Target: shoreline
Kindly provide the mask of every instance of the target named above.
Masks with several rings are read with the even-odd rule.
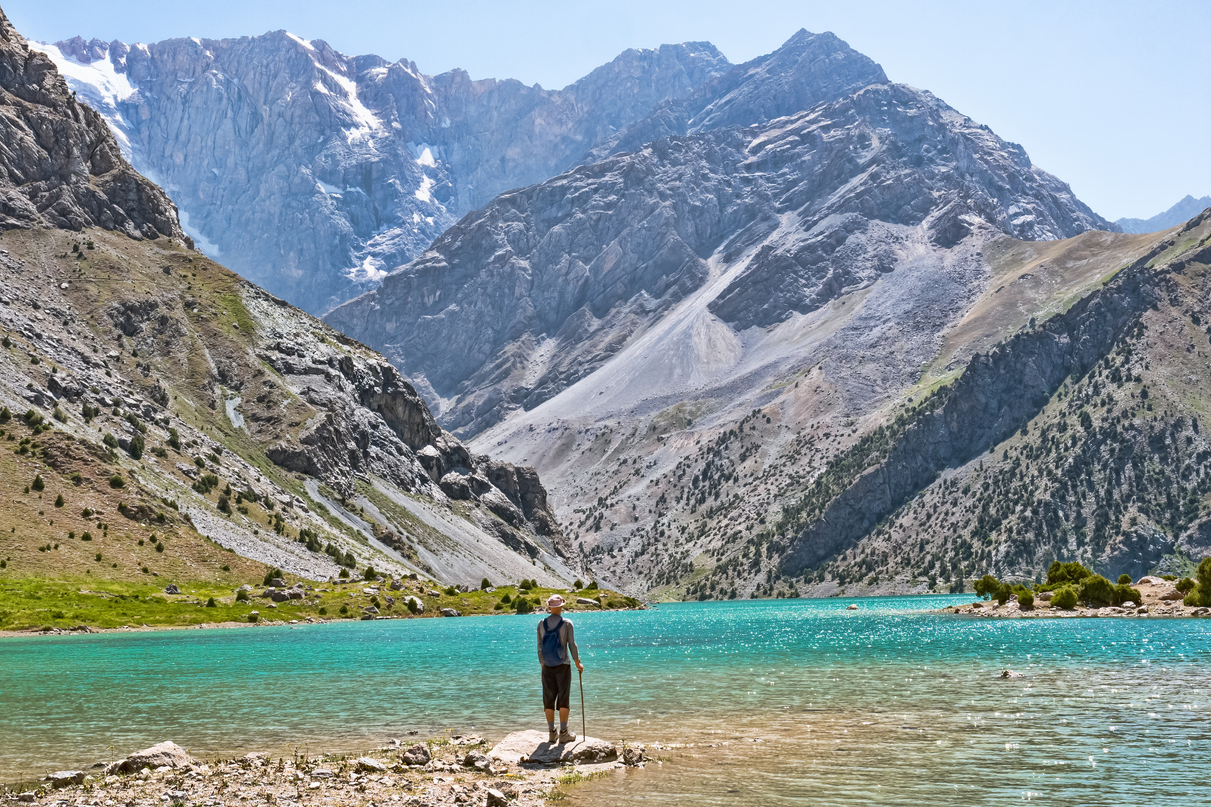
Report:
[[[1070,609],[1062,609],[1040,600],[1037,594],[1034,608],[1022,610],[1015,594],[1003,606],[992,599],[938,609],[935,613],[990,618],[1045,619],[1101,618],[1113,617],[1142,619],[1211,618],[1211,608],[1185,605],[1182,601],[1183,596],[1175,587],[1172,582],[1149,576],[1132,585],[1142,596],[1142,601],[1131,607],[1112,606],[1096,607],[1077,605]]]
[[[280,756],[258,751],[231,758],[196,759],[169,741],[109,764],[99,763],[86,771],[62,771],[0,785],[0,802],[68,807],[108,804],[139,805],[215,805],[256,799],[279,805],[333,805],[355,807],[388,804],[426,805],[467,804],[538,807],[557,795],[563,787],[625,767],[643,767],[647,760],[643,746],[610,743],[583,737],[566,746],[537,746],[535,756],[554,748],[566,758],[557,762],[529,762],[504,747],[538,732],[513,733],[493,747],[481,735],[458,735],[425,739],[393,740],[371,750],[332,754]]]

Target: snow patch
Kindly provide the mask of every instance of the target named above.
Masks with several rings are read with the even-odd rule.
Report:
[[[182,209],[178,209],[178,213],[179,221],[183,231],[193,240],[195,247],[208,257],[215,259],[219,258],[221,251],[218,245],[210,241],[198,230],[191,225],[189,219],[189,214]]]
[[[431,189],[435,184],[433,179],[427,176],[423,176],[420,187],[414,192],[414,196],[421,201],[430,203],[434,201],[431,193]]]
[[[292,33],[286,31],[286,35],[309,51],[315,51],[316,49],[311,43]]]
[[[30,47],[47,55],[67,82],[68,87],[105,118],[118,142],[124,157],[131,161],[132,155],[131,143],[126,130],[127,126],[118,108],[118,104],[131,98],[138,90],[129,80],[126,74],[118,72],[108,53],[104,59],[87,64],[81,63],[65,55],[55,45],[37,42],[29,42]]]
[[[343,192],[337,187],[324,182],[322,180],[316,179],[317,185],[325,194],[337,196],[341,196]]]
[[[414,155],[418,164],[428,167],[436,167],[437,161],[434,155],[434,147],[424,143],[417,144],[409,143],[409,147]]]
[[[356,266],[345,273],[348,278],[356,282],[380,282],[388,273],[384,268],[381,260],[372,256],[367,256],[360,266]]]
[[[355,126],[351,129],[345,129],[346,138],[350,141],[367,137],[371,131],[382,126],[381,122],[374,113],[358,99],[356,83],[348,78],[328,69],[313,59],[313,63],[316,68],[328,76],[344,91],[346,103],[353,118]],[[331,95],[327,88],[323,87],[321,82],[316,82],[316,88],[327,94]]]

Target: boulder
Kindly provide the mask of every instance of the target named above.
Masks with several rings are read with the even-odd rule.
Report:
[[[1159,599],[1163,601],[1181,601],[1185,596],[1175,588],[1170,588],[1160,593]]]
[[[488,789],[486,796],[486,807],[507,807],[508,802],[505,796],[501,791],[494,789]]]
[[[491,761],[489,757],[480,751],[473,750],[467,753],[461,763],[465,766],[483,772],[488,772],[491,767]]]
[[[443,617],[458,617],[462,614],[456,609],[446,607],[448,608],[441,608],[440,612]]]
[[[488,752],[489,758],[508,763],[519,763],[524,762],[548,764],[597,763],[615,761],[620,756],[617,747],[607,741],[590,737],[579,737],[570,744],[549,743],[545,732],[530,730],[509,734]]]
[[[59,771],[50,774],[45,777],[43,781],[51,783],[52,788],[61,788],[83,783],[85,776],[84,771]]]
[[[290,598],[288,593],[286,591],[276,590],[269,595],[273,602],[285,602]]]
[[[391,590],[396,591],[400,591],[403,587],[402,583],[399,579],[395,579],[391,581],[390,586]]]
[[[623,749],[622,758],[623,764],[629,767],[642,767],[646,759],[646,748],[641,745],[625,745]]]
[[[1166,581],[1159,577],[1153,576],[1144,576],[1137,581],[1137,585],[1165,585]]]
[[[359,772],[386,772],[389,768],[382,762],[373,758],[364,756],[357,759],[354,764],[355,769]]]
[[[425,605],[423,601],[414,596],[408,596],[403,603],[410,611],[414,611],[416,613],[424,613],[425,609]]]
[[[859,606],[855,604],[851,604],[847,606],[846,610],[859,610]]]
[[[400,759],[405,765],[412,766],[422,766],[428,763],[432,758],[428,747],[424,744],[419,743],[410,747],[400,755]]]
[[[585,605],[600,606],[600,601],[583,597],[578,597],[575,602],[580,605]]]
[[[181,593],[178,587],[174,584],[170,584],[164,588],[165,593],[173,595],[176,595]]]
[[[1003,679],[1014,679],[1023,678],[1024,676],[1022,673],[1006,669],[1002,672],[999,677]]]
[[[283,578],[279,577],[275,577],[269,581],[269,585],[278,588],[285,588],[287,584]]]
[[[177,768],[191,765],[195,762],[184,749],[169,740],[133,754],[124,759],[113,763],[106,768],[106,774],[121,772],[132,773],[147,768],[154,770],[163,767]]]
[[[1035,599],[1041,602],[1048,602],[1052,599],[1053,593],[1052,591],[1046,591],[1035,594]]]

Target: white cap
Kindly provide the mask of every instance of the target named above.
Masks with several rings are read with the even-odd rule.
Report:
[[[555,593],[550,596],[547,601],[547,607],[562,607],[565,601],[561,595]]]

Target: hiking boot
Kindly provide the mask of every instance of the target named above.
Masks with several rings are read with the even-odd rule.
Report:
[[[558,742],[562,744],[570,743],[576,740],[576,735],[570,730],[565,730],[558,734]]]
[[[559,737],[558,731],[554,729],[550,729],[548,733],[548,742],[552,744],[556,743]]]

